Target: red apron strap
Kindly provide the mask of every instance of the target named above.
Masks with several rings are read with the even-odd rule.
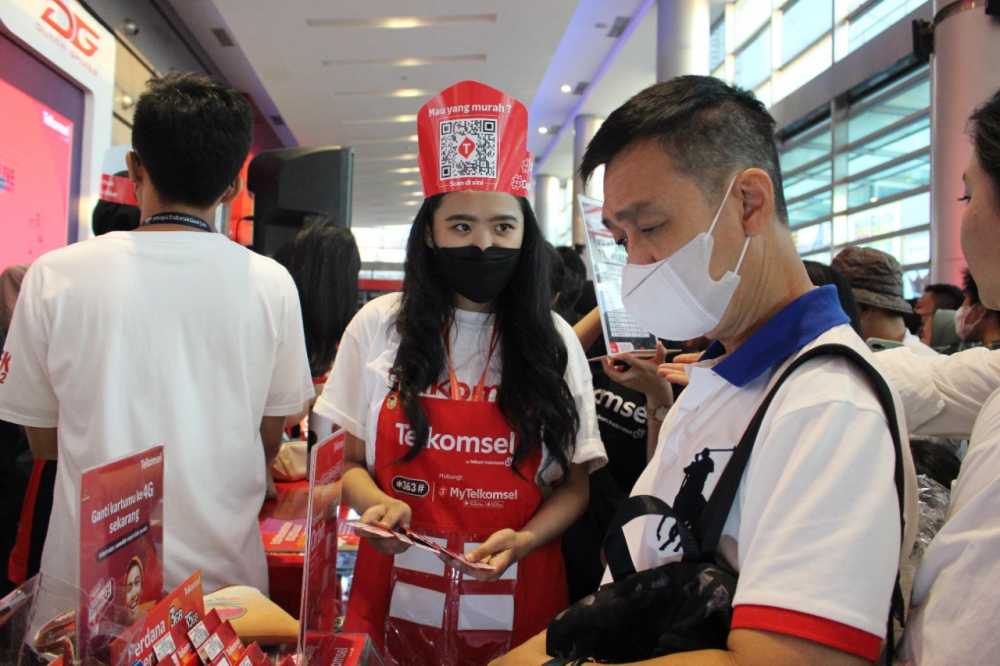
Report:
[[[486,402],[485,382],[492,358],[498,345],[499,333],[495,324],[492,328],[489,349],[485,364],[479,380],[470,397],[470,401],[477,402]],[[448,367],[450,395],[451,400],[462,400],[460,392],[458,379],[452,362],[450,350],[450,327],[447,327],[443,334],[445,346],[445,350]]]

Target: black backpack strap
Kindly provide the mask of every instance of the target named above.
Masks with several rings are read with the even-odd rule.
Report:
[[[793,361],[774,384],[748,425],[741,439],[718,481],[698,523],[702,554],[706,557],[714,557],[724,528],[767,410],[778,391],[791,374],[802,365],[819,357],[842,357],[863,373],[874,391],[886,416],[895,452],[894,477],[900,516],[900,536],[902,545],[905,531],[905,512],[902,438],[899,429],[895,406],[890,389],[881,375],[861,354],[846,345],[836,344],[825,344],[808,350]],[[887,637],[887,653],[892,661],[894,644],[893,619],[904,622],[902,596],[898,570],[892,596]]]
[[[675,513],[667,503],[654,496],[646,495],[628,497],[620,506],[609,526],[604,540],[603,549],[610,573],[616,582],[636,573],[636,569],[624,533],[624,526],[636,518],[649,515],[675,518]],[[697,542],[693,535],[685,526],[677,522],[681,543],[685,553],[698,550]]]

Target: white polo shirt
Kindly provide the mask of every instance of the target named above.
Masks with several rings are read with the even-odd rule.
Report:
[[[800,368],[779,391],[767,412],[722,536],[719,553],[739,572],[732,628],[755,629],[801,637],[875,661],[879,656],[901,551],[898,502],[894,482],[894,450],[885,415],[867,380],[844,359],[821,357]],[[811,290],[778,313],[728,357],[717,342],[689,372],[690,383],[664,421],[655,454],[631,493],[657,495],[685,520],[698,516],[753,414],[782,369],[801,352],[820,344],[841,343],[871,359],[867,346],[850,327],[832,286]],[[627,524],[626,534],[636,568],[644,571],[682,556],[677,535],[670,533],[675,521],[644,517]],[[908,514],[915,516],[915,476],[904,440]],[[905,540],[911,547],[917,522],[911,519]]]
[[[390,371],[395,361],[400,339],[395,326],[402,294],[392,293],[373,299],[358,312],[345,330],[330,377],[314,407],[315,412],[339,424],[352,434],[366,442],[366,459],[370,469],[374,466],[378,418],[383,402],[391,387]],[[607,457],[597,426],[591,374],[584,352],[571,327],[558,315],[553,314],[554,324],[566,347],[568,360],[564,376],[577,408],[580,423],[571,462],[587,465],[591,471],[605,465]],[[491,314],[456,310],[450,334],[451,354],[461,394],[468,397],[484,369],[493,329],[493,319]],[[486,398],[492,402],[498,399],[502,365],[501,353],[497,348],[486,375]],[[558,468],[544,452],[538,480],[547,486],[557,480]],[[444,399],[451,395],[446,372],[440,381],[425,392],[425,396]]]
[[[265,493],[265,459],[258,430],[263,416],[287,416],[301,411],[313,395],[297,292],[288,271],[272,260],[256,254],[213,232],[114,232],[47,253],[27,271],[6,343],[0,392],[0,419],[28,426],[58,429],[58,464],[52,512],[42,560],[42,572],[74,584],[78,578],[79,481],[82,470],[161,443],[165,448],[164,562],[166,586],[173,588],[201,568],[207,593],[227,585],[245,584],[267,591],[267,568],[257,518]]]

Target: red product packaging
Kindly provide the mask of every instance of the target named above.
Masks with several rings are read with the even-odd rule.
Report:
[[[188,628],[185,623],[179,623],[172,628],[171,635],[175,647],[175,651],[167,658],[161,659],[157,664],[169,664],[175,666],[201,666],[200,659],[197,654],[187,635]]]
[[[210,638],[197,649],[199,655],[204,662],[214,664],[216,659],[223,654],[233,661],[237,660],[245,649],[243,644],[230,623],[227,621],[220,624]]]
[[[198,651],[211,637],[221,623],[220,618],[216,610],[213,609],[199,622],[194,625],[188,632],[187,635],[193,647]]]
[[[180,627],[185,629],[196,621],[204,612],[203,595],[200,572],[196,572],[161,601],[141,620],[132,627],[132,637],[114,641],[111,647],[112,663],[121,663],[122,657],[127,657],[127,663],[132,664],[150,665],[169,658],[179,645],[173,634],[175,628]]]
[[[295,657],[290,655],[284,657],[278,666],[298,666]]]
[[[257,643],[252,643],[245,651],[236,666],[270,666],[270,662],[267,657]]]
[[[220,654],[211,662],[210,666],[233,666],[233,663],[227,656],[224,652]]]

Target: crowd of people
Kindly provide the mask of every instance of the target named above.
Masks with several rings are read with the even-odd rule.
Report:
[[[1000,92],[969,119],[970,156],[961,241],[968,265],[963,285],[933,284],[909,301],[897,259],[872,247],[844,247],[828,266],[799,259],[789,228],[772,116],[753,95],[711,77],[685,76],[641,90],[608,117],[587,147],[581,177],[604,171],[604,225],[627,254],[621,296],[628,314],[659,340],[654,355],[607,354],[594,293],[580,249],[547,244],[526,195],[526,108],[501,92],[475,82],[458,83],[420,109],[418,128],[425,199],[411,226],[402,289],[358,306],[358,245],[337,220],[311,219],[273,261],[212,232],[216,207],[236,196],[250,143],[251,114],[241,94],[203,77],[176,73],[153,82],[137,104],[128,167],[139,208],[98,206],[93,238],[44,255],[28,267],[10,267],[0,279],[4,344],[0,378],[5,516],[0,552],[10,587],[35,569],[74,582],[80,471],[160,442],[166,447],[165,584],[172,587],[200,568],[208,591],[235,584],[269,588],[257,517],[286,428],[310,410],[346,430],[344,498],[366,523],[404,534],[362,540],[344,629],[369,634],[389,663],[536,665],[608,661],[653,664],[987,664],[1000,646],[992,621],[1000,605],[990,583],[1000,572],[1000,114]],[[486,178],[446,177],[443,122],[460,127],[462,103],[489,101],[511,150]],[[411,543],[426,539],[461,556],[444,561]],[[31,563],[31,533],[44,552]]]

